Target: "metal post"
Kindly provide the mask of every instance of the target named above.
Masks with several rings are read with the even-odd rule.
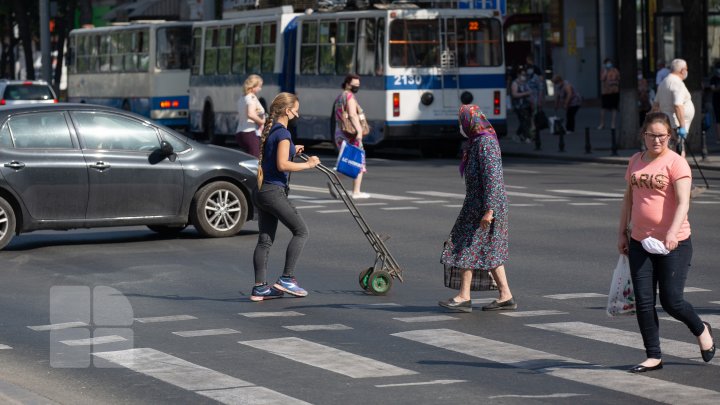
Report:
[[[707,131],[702,129],[701,134],[701,153],[702,159],[703,161],[707,159],[708,153],[706,135]]]
[[[589,127],[585,127],[585,153],[590,155],[591,151],[590,133],[590,129]]]
[[[561,131],[559,135],[559,152],[565,152],[565,139],[564,141],[565,133],[567,131]]]
[[[535,131],[535,149],[536,151],[540,151],[541,149],[541,142],[540,135],[540,131],[536,126]]]
[[[612,156],[618,156],[618,152],[616,134],[616,129],[612,127],[611,132],[611,150]]]
[[[49,17],[49,0],[39,0],[39,15],[40,27],[41,53],[41,65],[42,79],[52,84],[51,75],[52,62],[50,52],[51,45],[50,42]]]

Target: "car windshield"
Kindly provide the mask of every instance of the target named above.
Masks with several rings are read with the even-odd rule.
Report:
[[[18,84],[20,85],[8,85],[2,97],[6,100],[52,100],[54,97],[48,85]]]

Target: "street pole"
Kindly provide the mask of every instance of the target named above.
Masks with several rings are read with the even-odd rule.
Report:
[[[49,83],[52,83],[51,76],[52,61],[51,60],[50,50],[51,46],[50,41],[49,18],[49,0],[39,0],[40,37],[41,43],[41,69],[42,79]]]

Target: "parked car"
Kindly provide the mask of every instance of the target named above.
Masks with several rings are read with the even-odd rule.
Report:
[[[41,80],[29,81],[0,79],[0,107],[11,105],[24,104],[53,104],[59,102],[52,87],[46,82]]]
[[[136,114],[108,107],[85,104],[37,104],[0,108],[0,250],[17,234],[44,229],[63,230],[81,228],[138,225],[145,225],[154,231],[164,233],[180,232],[191,223],[201,235],[211,237],[232,236],[239,232],[247,220],[255,218],[254,208],[250,201],[251,191],[256,185],[258,159],[240,151],[198,143],[168,128],[155,124]]]

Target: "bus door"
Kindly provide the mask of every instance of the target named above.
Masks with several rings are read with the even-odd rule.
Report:
[[[440,29],[441,48],[440,59],[440,69],[443,106],[445,109],[450,108],[456,108],[458,104],[460,88],[459,85],[459,73],[457,59],[457,41],[456,22],[454,17],[449,17],[441,20]]]

